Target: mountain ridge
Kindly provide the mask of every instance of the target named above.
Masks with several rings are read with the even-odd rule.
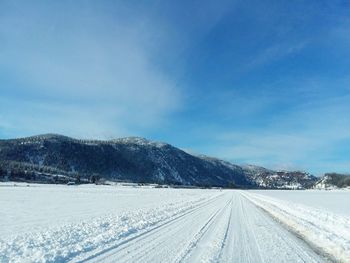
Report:
[[[25,174],[49,171],[52,176],[60,174],[69,178],[77,178],[90,181],[91,175],[108,180],[121,180],[144,183],[172,184],[193,186],[208,186],[254,188],[310,188],[317,178],[307,173],[298,171],[275,171],[254,165],[242,166],[213,157],[191,154],[164,142],[156,142],[140,137],[127,137],[108,140],[83,140],[57,134],[44,134],[24,138],[0,140],[0,166],[3,174]]]

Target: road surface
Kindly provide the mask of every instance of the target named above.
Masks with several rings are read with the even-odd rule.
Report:
[[[302,240],[294,235],[243,196],[239,191],[223,191],[221,195],[200,204],[163,221],[148,230],[122,240],[108,248],[79,260],[91,262],[326,262],[326,259],[317,254]]]

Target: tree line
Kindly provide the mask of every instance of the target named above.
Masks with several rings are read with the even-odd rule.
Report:
[[[42,165],[38,165],[29,163],[12,161],[0,160],[0,180],[32,182],[54,183],[63,184],[70,182],[81,183],[98,183],[101,178],[99,174],[93,173],[91,174],[81,173],[74,171],[69,172],[58,169],[54,167]]]

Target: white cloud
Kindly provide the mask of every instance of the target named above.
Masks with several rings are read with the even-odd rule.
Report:
[[[7,14],[0,17],[0,38],[7,40],[2,43],[0,69],[11,73],[12,80],[1,84],[8,92],[3,94],[2,99],[7,104],[15,105],[23,110],[19,117],[17,109],[1,107],[3,112],[7,112],[6,122],[11,123],[6,127],[12,127],[14,133],[25,130],[36,132],[45,132],[49,130],[66,131],[83,136],[89,128],[100,137],[106,133],[120,135],[120,130],[128,130],[131,126],[145,128],[162,124],[164,118],[181,107],[181,92],[173,80],[159,68],[154,57],[155,51],[150,48],[150,35],[157,34],[158,24],[142,24],[142,17],[116,20],[92,10],[87,13],[77,7],[64,13],[62,9],[56,10],[60,15],[55,14],[53,7],[42,8],[38,6],[24,9],[14,5]],[[83,132],[76,124],[86,126]],[[153,45],[152,49],[159,49],[161,46]],[[126,13],[119,16],[125,17]],[[7,83],[11,88],[6,87]]]
[[[340,145],[346,143],[350,143],[350,136],[349,132],[350,128],[350,107],[348,103],[350,100],[349,94],[341,97],[325,98],[315,101],[306,103],[302,103],[287,113],[278,115],[274,118],[266,119],[265,124],[243,131],[240,127],[236,130],[234,126],[229,130],[217,134],[216,141],[216,147],[212,148],[211,154],[236,162],[252,163],[278,169],[288,168],[310,170],[316,173],[323,171],[336,171],[345,172],[344,169],[348,168],[348,156],[344,156],[336,151]]]
[[[260,66],[264,66],[266,64],[277,61],[278,60],[297,53],[303,50],[308,44],[306,40],[295,43],[275,44],[264,49],[258,54],[251,58],[251,61],[245,65],[243,69],[248,71]]]

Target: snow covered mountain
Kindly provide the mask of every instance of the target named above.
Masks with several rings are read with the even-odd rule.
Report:
[[[194,156],[166,143],[154,142],[140,137],[131,137],[105,141],[95,140],[80,140],[60,135],[48,134],[18,139],[0,140],[0,175],[17,179],[34,180],[40,178],[45,178],[51,182],[58,182],[70,180],[94,180],[98,178],[145,183],[175,184],[180,185],[211,186],[255,188],[308,188],[316,182],[316,178],[303,172],[274,171],[255,166],[240,166],[221,160],[205,156]]]
[[[317,189],[329,189],[346,188],[350,188],[350,175],[339,174],[335,173],[327,173],[315,183],[314,188]]]
[[[284,170],[276,171],[253,165],[246,165],[242,166],[244,170],[246,175],[249,179],[249,180],[254,182],[260,188],[288,189],[298,189],[311,188],[317,180],[316,178],[308,173],[300,171],[286,171]]]

